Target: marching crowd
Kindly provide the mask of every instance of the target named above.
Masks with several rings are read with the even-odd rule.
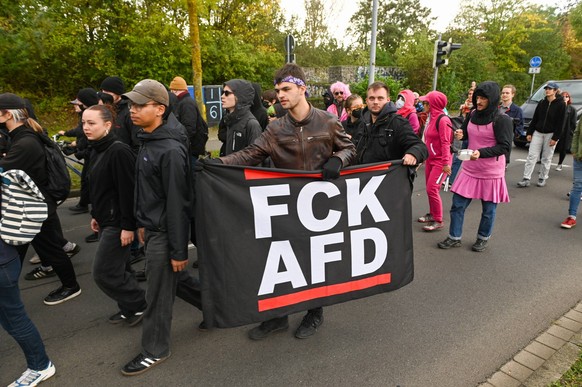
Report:
[[[80,116],[78,128],[59,134],[76,137],[76,156],[85,158],[79,203],[70,209],[75,213],[91,212],[91,233],[86,242],[99,242],[91,274],[99,288],[117,304],[118,311],[109,317],[110,324],[142,325],[141,351],[120,370],[126,376],[141,374],[170,356],[170,337],[173,303],[176,295],[202,311],[199,280],[186,271],[189,241],[196,245],[194,217],[196,174],[210,163],[258,166],[300,170],[321,170],[324,180],[338,179],[342,167],[400,159],[407,168],[424,168],[429,213],[417,219],[428,233],[445,228],[441,192],[443,184],[453,192],[448,235],[438,245],[442,250],[461,246],[465,210],[474,198],[482,202],[482,214],[472,251],[485,251],[493,231],[497,204],[510,202],[504,173],[510,157],[513,136],[523,128],[523,113],[513,101],[515,87],[487,81],[472,85],[456,119],[447,115],[448,96],[437,90],[422,96],[410,90],[400,90],[395,102],[390,101],[390,90],[383,82],[370,83],[365,96],[352,94],[348,85],[338,81],[330,86],[327,112],[313,107],[306,98],[307,80],[301,68],[289,63],[274,74],[274,89],[261,93],[260,86],[241,79],[229,80],[223,84],[221,102],[225,113],[219,125],[218,135],[223,144],[218,158],[203,157],[209,132],[183,78],[175,77],[168,87],[155,80],[143,79],[127,93],[122,79],[108,76],[100,85],[100,91],[80,89],[74,102]],[[0,94],[0,137],[3,156],[0,160],[2,171],[23,170],[43,194],[48,216],[31,242],[41,264],[24,278],[31,280],[57,275],[62,285],[47,295],[43,303],[56,306],[82,294],[70,259],[81,248],[64,238],[57,211],[57,202],[47,190],[47,161],[41,137],[46,136],[27,101],[13,93]],[[556,144],[560,153],[559,171],[567,153],[574,154],[574,180],[568,217],[561,227],[573,228],[582,191],[582,145],[569,94],[548,82],[545,99],[538,105],[527,133],[531,143],[523,178],[518,187],[528,187],[538,156],[542,160],[537,186],[545,186]],[[28,368],[11,386],[34,386],[55,374],[55,367],[48,357],[38,330],[26,314],[17,283],[28,244],[13,246],[0,239],[0,323],[22,348]],[[308,310],[294,335],[301,340],[312,336],[324,321],[323,307]],[[249,338],[257,341],[289,327],[287,315],[262,322],[248,332]],[[145,254],[146,272],[135,273],[130,263]],[[202,331],[210,328],[202,321],[199,326]],[[146,279],[145,291],[137,282]]]

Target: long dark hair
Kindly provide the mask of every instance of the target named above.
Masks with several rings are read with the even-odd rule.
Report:
[[[560,94],[562,94],[562,98],[563,97],[567,96],[568,98],[567,105],[570,105],[572,103],[572,99],[570,94],[568,93],[570,92],[564,91]]]

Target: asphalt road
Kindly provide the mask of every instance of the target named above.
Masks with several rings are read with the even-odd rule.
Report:
[[[89,232],[89,215],[70,216],[66,207],[76,204],[72,199],[60,208],[64,231],[70,240],[80,243],[83,250],[73,259],[83,292],[78,298],[57,306],[45,306],[41,299],[59,284],[54,278],[35,281],[21,280],[22,295],[28,311],[43,336],[49,354],[57,368],[57,374],[43,386],[191,386],[264,386],[268,385],[311,386],[474,386],[482,382],[555,320],[582,299],[582,227],[564,231],[558,225],[567,216],[567,195],[571,185],[571,163],[561,172],[552,171],[546,187],[515,188],[523,173],[524,150],[514,149],[507,177],[512,203],[499,205],[494,233],[488,249],[480,254],[469,250],[474,241],[480,213],[480,203],[475,201],[466,212],[464,247],[448,250],[439,250],[435,244],[446,237],[447,230],[430,233],[423,232],[419,223],[414,223],[415,279],[411,284],[397,291],[326,308],[324,324],[316,335],[306,340],[296,340],[292,335],[302,316],[292,315],[290,330],[260,342],[252,342],[245,336],[249,327],[201,332],[196,329],[202,314],[179,299],[175,302],[174,313],[172,357],[147,373],[129,378],[121,375],[120,368],[137,354],[140,348],[141,327],[113,326],[105,320],[117,310],[115,304],[96,288],[91,276],[91,262],[97,244],[85,244],[83,239]],[[25,369],[24,357],[12,339],[0,330],[0,385],[7,385]],[[422,170],[413,192],[413,218],[423,215],[428,208]],[[442,193],[447,223],[451,192]],[[33,267],[26,262],[23,271],[28,272]]]

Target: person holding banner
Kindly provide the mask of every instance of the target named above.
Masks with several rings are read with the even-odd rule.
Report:
[[[366,100],[367,106],[363,113],[359,133],[355,140],[357,151],[357,163],[362,164],[401,159],[404,165],[416,165],[422,163],[428,156],[427,147],[414,132],[408,120],[397,114],[397,107],[390,101],[388,86],[382,82],[374,82],[368,87]]]
[[[339,178],[341,168],[351,165],[355,158],[355,148],[337,118],[324,111],[313,107],[306,99],[306,76],[299,66],[289,63],[276,72],[274,84],[280,102],[283,108],[287,109],[288,114],[268,124],[267,128],[255,142],[244,149],[219,159],[202,162],[221,162],[228,165],[257,165],[267,158],[271,158],[275,168],[313,171],[322,169],[322,177],[326,180]],[[276,332],[287,330],[289,326],[287,314],[264,322],[249,331],[249,338],[256,340],[263,339]],[[295,333],[295,337],[302,339],[312,336],[323,322],[323,308],[319,307],[308,311]]]

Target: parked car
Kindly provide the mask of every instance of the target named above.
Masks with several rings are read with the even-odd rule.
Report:
[[[524,122],[524,128],[522,133],[515,133],[514,140],[514,144],[518,147],[524,148],[530,145],[526,138],[526,133],[532,119],[536,106],[545,96],[545,92],[544,88],[548,82],[554,82],[558,84],[560,90],[569,92],[571,96],[572,105],[577,109],[577,121],[579,121],[582,115],[582,80],[560,80],[556,81],[552,80],[546,82],[536,90],[532,96],[524,102],[522,106]]]

